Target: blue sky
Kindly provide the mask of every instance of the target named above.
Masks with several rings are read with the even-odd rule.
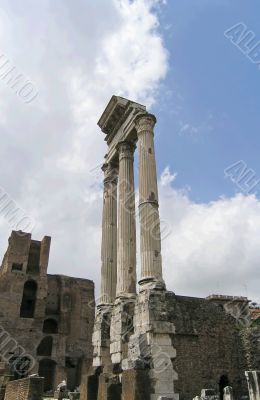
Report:
[[[260,41],[259,15],[260,7],[259,1],[192,1],[183,0],[179,1],[170,1],[160,10],[161,29],[170,59],[169,72],[160,91],[158,103],[154,108],[159,116],[157,145],[159,168],[163,169],[166,162],[179,175],[175,183],[176,187],[191,186],[190,196],[195,201],[207,202],[215,199],[222,195],[231,196],[237,191],[237,187],[228,179],[224,179],[224,169],[238,160],[244,160],[248,166],[253,169],[260,179],[259,148],[259,135],[260,115],[259,111],[260,95],[260,70],[223,35],[226,30],[239,22],[244,22]],[[195,134],[190,128],[180,134],[180,124],[187,124],[198,129]]]
[[[240,160],[246,168],[254,171],[255,179],[260,179],[260,169],[258,153],[259,133],[259,98],[260,70],[223,33],[241,21],[254,33],[256,40],[260,40],[259,16],[260,6],[256,0],[104,0],[26,0],[21,4],[20,0],[0,0],[0,125],[1,147],[0,191],[33,221],[33,230],[15,223],[2,211],[3,205],[0,198],[0,252],[3,256],[11,229],[31,230],[35,240],[49,234],[52,238],[49,272],[85,277],[95,281],[97,295],[100,284],[100,255],[103,186],[101,174],[96,172],[107,150],[103,135],[97,126],[97,122],[112,94],[120,95],[144,104],[156,115],[158,121],[155,134],[161,219],[169,228],[170,234],[162,240],[163,272],[168,289],[177,293],[202,297],[213,293],[248,296],[259,301],[260,266],[260,199],[243,191],[229,178],[225,178],[224,169]],[[25,81],[29,80],[38,95],[28,104],[5,78],[5,68],[13,68],[11,83],[17,74],[22,74]]]

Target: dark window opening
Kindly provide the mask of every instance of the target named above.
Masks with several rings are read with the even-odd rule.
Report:
[[[29,358],[27,357],[22,357],[16,356],[18,357],[12,357],[9,362],[11,375],[13,375],[15,380],[25,378],[23,377],[27,377],[29,372],[31,363]]]
[[[116,383],[118,384],[113,384],[109,386],[108,391],[108,395],[107,400],[121,400],[122,390],[122,384],[120,383]]]
[[[87,399],[92,400],[97,400],[98,398],[98,392],[99,378],[98,374],[96,374],[92,376],[89,376],[87,386]]]
[[[80,386],[81,380],[81,359],[78,358],[66,357],[66,368],[67,382],[67,386],[68,390],[73,391],[75,390],[75,388]]]
[[[38,344],[37,351],[37,355],[40,356],[50,356],[52,355],[52,351],[53,339],[51,336],[46,336],[48,337],[43,338],[39,345]]]
[[[12,271],[22,271],[23,269],[23,264],[21,263],[13,263],[12,266]]]
[[[228,377],[226,375],[222,375],[219,382],[219,388],[220,396],[220,400],[223,400],[224,396],[224,388],[228,386],[230,386]]]
[[[56,320],[52,319],[47,319],[44,321],[43,328],[43,333],[54,334],[58,333],[58,324]]]
[[[51,391],[55,390],[54,389],[54,383],[56,367],[56,363],[52,360],[48,359],[41,359],[39,363],[39,368],[38,373],[40,377],[44,377],[44,392]]]
[[[37,241],[32,241],[30,246],[29,253],[27,269],[27,273],[34,274],[38,274],[39,272],[40,258],[41,242]]]
[[[35,281],[30,280],[30,281],[25,282],[24,286],[23,295],[20,311],[20,317],[25,318],[33,318],[34,316],[35,307],[36,301],[37,285]]]

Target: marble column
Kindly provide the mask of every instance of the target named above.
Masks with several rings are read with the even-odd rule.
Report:
[[[119,158],[119,176],[118,189],[119,193],[118,202],[118,215],[117,262],[117,281],[116,298],[122,298],[133,297],[136,293],[136,233],[135,210],[134,172],[134,165],[133,167],[135,146],[132,142],[120,142],[117,147]]]
[[[148,114],[144,114],[137,117],[136,122],[136,127],[138,139],[139,161],[139,208],[140,230],[141,279],[139,284],[144,287],[155,283],[158,288],[165,288],[162,276],[161,240],[159,212],[157,179],[156,166],[154,143],[154,128],[156,121],[155,116]]]
[[[103,204],[102,227],[102,235],[101,258],[102,265],[101,270],[101,287],[100,304],[111,304],[114,302],[116,293],[117,269],[117,192],[118,170],[118,163],[108,163],[103,165],[102,169],[104,173],[104,189]]]

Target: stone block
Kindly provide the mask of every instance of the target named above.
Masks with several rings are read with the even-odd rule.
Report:
[[[172,346],[171,336],[170,338],[169,334],[160,334],[148,333],[147,336],[147,340],[148,344],[157,344],[163,346]]]
[[[72,400],[79,400],[80,398],[80,393],[78,392],[69,392],[69,399]]]
[[[234,400],[233,390],[232,387],[228,386],[224,388],[224,391],[223,400]]]
[[[161,395],[155,394],[153,394],[151,395],[149,400],[160,400],[164,399],[163,400],[167,399],[172,400],[179,400],[179,395],[177,394],[165,394]]]
[[[122,348],[121,341],[116,341],[118,342],[114,342],[110,344],[110,354],[117,353],[122,351]]]
[[[149,399],[151,391],[149,378],[147,370],[131,370],[129,371],[123,371],[122,378],[122,400],[142,400]]]
[[[158,357],[163,356],[166,358],[175,358],[176,356],[176,351],[173,347],[172,345],[167,345],[167,346],[155,344],[151,345],[151,353],[154,358],[154,356]]]
[[[250,400],[260,400],[260,371],[246,371],[245,373],[248,385],[249,396]]]
[[[151,331],[155,333],[162,334],[164,333],[173,334],[175,333],[175,329],[174,325],[170,322],[164,321],[154,321],[150,323],[150,331]]]
[[[111,359],[113,364],[119,364],[121,362],[122,358],[122,357],[121,353],[115,353],[111,355]]]

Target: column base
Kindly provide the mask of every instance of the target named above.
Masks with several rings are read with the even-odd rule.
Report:
[[[166,290],[166,286],[164,281],[162,279],[160,280],[153,277],[146,277],[148,278],[143,278],[138,282],[140,287],[140,292],[147,290]]]
[[[113,304],[114,303],[101,303],[96,306],[97,310],[112,310]]]
[[[111,361],[109,352],[110,342],[110,332],[111,318],[113,307],[112,305],[104,304],[99,304],[97,307],[95,320],[92,338],[93,352],[93,367],[106,367],[110,365]]]
[[[129,376],[132,381],[135,377],[131,375],[133,370],[137,373],[141,372],[141,379],[146,379],[144,386],[148,391],[143,398],[154,400],[165,399],[178,400],[178,394],[175,393],[174,382],[179,378],[173,366],[173,362],[176,357],[176,351],[173,345],[173,336],[175,332],[175,327],[171,320],[169,305],[169,299],[173,294],[165,290],[154,290],[144,290],[137,296],[134,319],[134,334],[130,336],[128,344],[128,351],[127,358],[122,361],[123,376]],[[123,386],[123,394],[124,392],[124,384]]]
[[[127,301],[130,300],[135,300],[137,295],[134,293],[124,293],[117,295],[115,301],[114,305],[115,304],[117,304],[125,300]]]
[[[110,352],[112,364],[120,364],[123,359],[127,357],[127,345],[129,338],[134,332],[133,318],[135,309],[136,296],[117,298],[114,306],[111,319],[110,338]]]

